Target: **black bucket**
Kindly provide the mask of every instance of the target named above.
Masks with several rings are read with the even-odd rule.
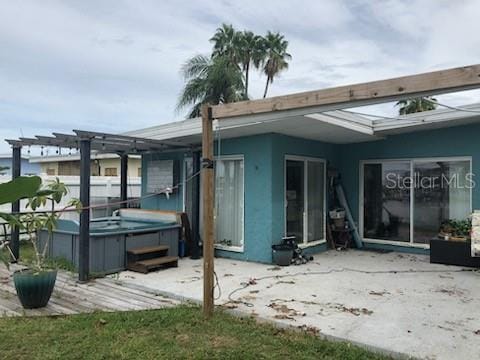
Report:
[[[290,245],[284,244],[280,244],[276,245],[273,245],[272,248],[273,261],[276,265],[281,266],[289,266],[291,263],[293,256],[293,249]]]

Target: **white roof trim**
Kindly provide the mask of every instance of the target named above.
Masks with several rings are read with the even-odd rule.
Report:
[[[400,116],[389,119],[373,120],[365,116],[342,110],[326,111],[319,112],[315,107],[310,109],[308,114],[304,108],[300,111],[290,110],[279,113],[273,112],[261,114],[249,115],[223,119],[219,121],[214,120],[213,125],[214,130],[225,130],[284,121],[291,125],[290,121],[300,117],[318,120],[320,122],[359,133],[364,135],[371,136],[372,140],[380,139],[396,130],[403,132],[418,131],[425,129],[459,125],[478,121],[480,122],[480,103],[458,107],[458,108],[479,112],[479,113],[467,112],[456,109],[448,109],[442,108],[430,111]],[[201,118],[193,118],[128,132],[124,135],[137,136],[160,140],[172,139],[195,136],[197,142],[202,132],[202,125]],[[441,125],[438,123],[446,123]]]
[[[411,114],[399,116],[397,120],[380,120],[374,121],[374,128],[375,132],[379,132],[423,125],[434,124],[444,122],[452,122],[460,120],[469,119],[475,120],[476,117],[480,121],[480,103],[472,104],[458,107],[458,108],[472,111],[478,111],[478,113],[464,111],[453,109],[443,108],[434,110]]]
[[[191,119],[187,119],[182,121],[178,121],[160,125],[137,130],[127,132],[122,134],[123,135],[151,138],[152,139],[163,140],[188,136],[200,134],[202,133],[202,123],[201,118],[193,118]]]
[[[33,163],[44,163],[59,162],[76,161],[80,161],[80,154],[74,154],[70,155],[38,156],[31,156],[28,162]],[[92,152],[91,156],[91,160],[114,159],[120,158],[117,154],[113,154],[101,153],[100,154]],[[139,155],[128,155],[128,159],[139,159],[142,157]]]

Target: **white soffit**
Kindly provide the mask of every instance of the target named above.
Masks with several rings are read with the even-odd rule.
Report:
[[[257,134],[276,133],[295,137],[332,143],[348,143],[370,141],[379,139],[379,137],[373,135],[366,125],[354,124],[352,128],[345,126],[340,126],[336,123],[332,121],[323,121],[318,119],[314,116],[306,116],[300,115],[286,118],[257,121],[247,123],[246,119],[242,119],[242,124],[234,125],[230,121],[227,126],[220,120],[220,132],[219,136],[222,138],[228,138],[253,135]],[[354,127],[361,127],[361,132]]]
[[[356,131],[368,135],[374,135],[373,127],[369,124],[357,121],[353,121],[343,116],[345,113],[339,112],[332,113],[331,111],[327,113],[320,113],[308,115],[305,115],[305,117],[317,120],[321,122],[341,127],[345,129]]]

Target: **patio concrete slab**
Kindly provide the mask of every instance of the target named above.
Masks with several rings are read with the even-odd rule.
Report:
[[[394,253],[379,253],[351,250],[344,252],[330,251],[316,255],[313,261],[304,265],[279,268],[275,266],[219,258],[215,260],[215,268],[219,281],[221,293],[215,304],[238,309],[247,314],[294,326],[311,328],[323,335],[343,339],[399,354],[428,359],[480,359],[480,276],[479,272],[463,271],[459,267],[429,264],[428,256]],[[202,300],[202,260],[183,259],[178,267],[144,275],[127,271],[120,273],[119,280],[126,284],[198,301]]]

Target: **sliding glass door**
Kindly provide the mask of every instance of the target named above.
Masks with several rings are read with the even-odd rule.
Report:
[[[306,158],[294,156],[287,156],[285,162],[285,219],[286,235],[295,237],[297,242],[306,244],[324,240],[325,236],[325,165],[322,159]]]
[[[364,237],[374,239],[408,242],[410,241],[410,188],[408,184],[393,187],[389,180],[394,176],[401,184],[410,177],[410,166],[409,162],[400,161],[390,162],[365,164],[364,169],[364,187],[363,191],[364,207],[363,211],[364,225]]]
[[[432,159],[391,160],[367,161],[362,163],[362,172],[361,176],[362,188],[360,201],[361,205],[361,230],[365,239],[375,241],[407,243],[413,245],[424,246],[428,244],[429,240],[437,236],[441,224],[446,220],[465,220],[471,212],[471,189],[474,184],[473,176],[471,172],[471,160],[467,158]]]

